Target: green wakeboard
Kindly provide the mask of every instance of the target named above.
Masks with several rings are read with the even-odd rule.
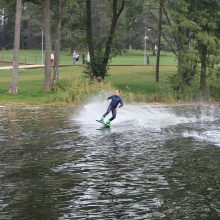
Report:
[[[105,122],[100,120],[95,120],[98,122],[102,124],[107,128],[111,128],[111,125],[106,124]]]

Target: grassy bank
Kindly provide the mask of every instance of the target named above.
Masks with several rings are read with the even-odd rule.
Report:
[[[60,69],[60,83],[61,87],[54,91],[47,93],[42,91],[43,77],[43,69],[29,70],[21,70],[19,77],[19,84],[18,88],[19,94],[17,95],[8,94],[7,92],[10,85],[11,75],[11,71],[0,71],[0,104],[32,104],[36,105],[41,104],[64,104],[64,99],[67,95],[65,90],[68,88],[73,89],[68,86],[70,82],[82,78],[83,67],[66,67]],[[143,67],[145,66],[138,67],[134,67],[111,67],[109,71],[109,75],[106,79],[107,85],[111,84],[114,87],[121,89],[123,93],[127,98],[127,100],[134,101],[162,101],[166,102],[173,101],[173,93],[170,85],[167,81],[168,76],[176,72],[176,66],[166,67],[161,67],[161,78],[160,83],[155,83],[155,77],[154,75],[155,67]],[[78,82],[76,89],[74,90],[79,90],[81,86]]]

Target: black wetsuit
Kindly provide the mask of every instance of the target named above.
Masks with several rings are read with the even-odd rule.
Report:
[[[124,105],[123,104],[122,100],[120,96],[113,95],[113,96],[108,97],[107,100],[110,100],[111,98],[111,102],[106,112],[103,116],[104,117],[106,117],[110,112],[110,111],[112,112],[112,116],[109,120],[111,121],[115,119],[116,117],[116,113],[117,115],[116,109],[118,105],[119,104],[120,104],[119,108],[120,108]]]

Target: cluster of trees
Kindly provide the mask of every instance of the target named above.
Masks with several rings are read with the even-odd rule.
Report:
[[[91,60],[88,70],[89,75],[92,79],[101,80],[106,76],[108,62],[111,57],[121,52],[126,48],[142,49],[144,45],[144,32],[148,29],[148,49],[152,50],[153,55],[157,55],[156,76],[156,81],[159,81],[159,74],[160,52],[161,49],[172,51],[176,55],[178,62],[178,71],[176,77],[176,91],[183,91],[185,87],[191,84],[197,73],[199,73],[200,79],[200,90],[206,92],[206,80],[210,71],[217,71],[216,67],[219,62],[220,16],[220,0],[138,0],[134,1],[130,0],[69,0],[18,0],[14,1],[0,0],[0,44],[2,48],[9,48],[14,47],[14,67],[11,87],[9,92],[16,93],[17,76],[18,69],[17,69],[20,44],[22,48],[39,48],[41,41],[41,31],[44,27],[45,39],[45,77],[43,87],[44,91],[50,91],[52,85],[58,83],[60,48],[64,49],[69,48],[71,53],[74,47],[81,50],[88,50],[90,53]],[[53,76],[51,78],[50,55],[52,48],[55,50],[55,62]],[[155,45],[159,49],[155,52]]]
[[[167,29],[173,36],[173,40],[175,47],[173,50],[176,54],[178,59],[178,89],[182,90],[186,85],[190,85],[198,70],[200,73],[200,90],[205,93],[206,87],[207,69],[213,69],[219,62],[219,49],[220,27],[220,2],[217,0],[177,0],[175,1],[167,1],[162,4],[168,25]]]

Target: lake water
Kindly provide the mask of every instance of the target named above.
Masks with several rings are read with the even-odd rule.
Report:
[[[4,220],[11,219],[43,220],[84,219],[203,219],[220,219],[220,111],[217,105],[172,106],[154,105],[127,105],[118,112],[118,117],[112,124],[112,129],[102,129],[100,124],[95,121],[105,110],[106,104],[95,99],[86,105],[79,108],[61,108],[57,109],[47,108],[36,108],[0,109],[0,219]]]

